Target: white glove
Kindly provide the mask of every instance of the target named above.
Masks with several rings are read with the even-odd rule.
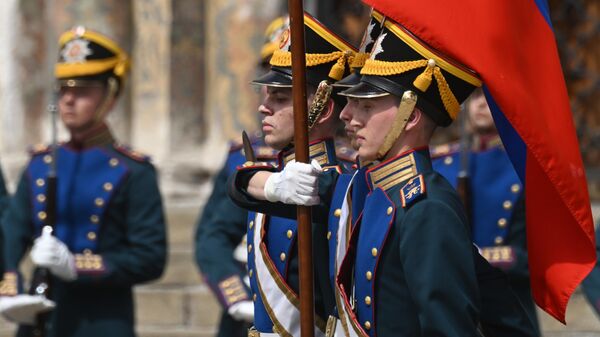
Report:
[[[235,319],[239,321],[253,322],[254,314],[254,306],[253,302],[249,301],[241,301],[231,305],[228,309],[228,314],[232,316]]]
[[[49,311],[55,307],[55,302],[48,299],[43,296],[38,295],[34,295],[20,294],[22,295],[0,297],[0,312],[7,320],[21,324],[34,324],[37,314]]]
[[[241,241],[236,247],[233,252],[233,256],[236,261],[246,264],[248,260],[248,253],[247,246],[246,235],[244,235]]]
[[[41,236],[34,241],[34,244],[30,254],[33,263],[38,266],[48,268],[52,274],[65,281],[72,281],[76,279],[77,275],[74,257],[65,244],[55,237],[51,235],[51,228],[45,226]]]
[[[310,206],[318,204],[320,200],[318,194],[318,178],[322,171],[321,167],[316,160],[313,159],[311,164],[301,163],[294,161],[289,162],[280,173],[274,173],[265,181],[264,191],[265,197],[268,201],[275,202],[279,201],[288,204],[292,204]]]

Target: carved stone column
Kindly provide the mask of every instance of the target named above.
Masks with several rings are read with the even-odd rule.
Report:
[[[134,30],[136,34],[134,43],[133,60],[134,70],[132,78],[132,141],[135,147],[152,155],[158,163],[167,155],[169,146],[170,114],[170,84],[171,80],[170,65],[170,41],[172,13],[170,0],[134,0],[133,4]]]
[[[206,138],[206,132],[209,128],[204,111],[206,78],[205,65],[205,33],[204,29],[205,15],[205,2],[196,0],[178,0],[172,2],[171,54],[170,69],[171,74],[170,93],[171,102],[170,151],[177,153],[185,152],[200,146]]]
[[[207,120],[211,126],[209,133],[209,141],[222,141],[227,138],[238,137],[240,130],[245,129],[249,130],[256,129],[258,98],[256,92],[248,83],[257,75],[255,70],[259,57],[259,52],[263,39],[263,33],[269,22],[278,14],[280,2],[272,0],[228,0],[224,1],[206,1],[207,15],[205,25],[207,39],[206,54],[207,67],[206,108]]]

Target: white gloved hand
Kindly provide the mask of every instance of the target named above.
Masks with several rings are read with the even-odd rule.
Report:
[[[228,309],[228,314],[232,316],[235,319],[239,321],[253,322],[254,314],[254,306],[253,302],[249,301],[241,301],[231,305]]]
[[[76,279],[77,275],[74,257],[65,244],[55,237],[51,235],[51,230],[47,230],[45,226],[40,237],[35,240],[30,255],[34,264],[38,266],[48,268],[52,274],[65,281],[72,281]]]
[[[52,310],[55,306],[54,302],[40,295],[34,295],[20,294],[22,295],[0,297],[0,312],[7,320],[21,324],[34,324],[37,314]]]
[[[318,204],[320,200],[318,194],[318,178],[322,171],[321,167],[316,160],[313,159],[311,164],[301,163],[294,161],[288,163],[281,172],[274,173],[265,181],[264,191],[265,197],[268,201],[275,202],[282,202],[288,204],[292,204],[310,206]]]
[[[241,241],[236,247],[233,252],[233,256],[236,261],[246,264],[248,260],[248,250],[247,246],[246,235],[244,235]]]

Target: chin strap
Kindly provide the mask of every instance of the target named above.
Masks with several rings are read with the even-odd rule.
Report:
[[[315,94],[314,98],[308,111],[308,130],[310,131],[316,123],[321,115],[323,111],[327,106],[332,92],[332,87],[327,80],[322,80],[319,84]]]
[[[324,80],[319,83],[312,102],[308,110],[308,131],[310,132],[320,117],[325,108],[327,108],[332,92],[333,86],[326,80]],[[290,142],[290,146],[293,146],[293,138]]]
[[[110,77],[107,82],[107,92],[104,99],[99,106],[95,113],[94,124],[97,124],[103,121],[102,117],[109,108],[112,100],[114,99],[118,91],[119,86],[118,82],[114,77]]]
[[[386,135],[382,144],[377,153],[377,159],[382,160],[392,147],[397,139],[400,137],[413,111],[417,101],[417,95],[413,91],[407,90],[403,94],[394,120],[390,130]]]

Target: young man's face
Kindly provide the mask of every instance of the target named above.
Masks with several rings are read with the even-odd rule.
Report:
[[[265,96],[262,103],[259,107],[259,112],[263,115],[262,124],[262,130],[264,135],[265,143],[274,149],[281,150],[292,141],[294,134],[293,104],[292,99],[292,88],[287,88],[267,87]]]
[[[354,128],[355,136],[355,142],[358,149],[358,154],[361,160],[372,161],[377,160],[377,152],[382,145],[386,135],[389,132],[395,116],[397,112],[397,99],[391,95],[381,97],[373,98],[358,99],[357,106],[350,124]]]
[[[495,126],[492,115],[484,94],[480,92],[475,94],[475,96],[471,97],[467,104],[468,118],[469,116],[469,123],[474,133],[478,134],[482,134],[486,133],[495,132]]]
[[[344,123],[344,128],[347,136],[351,142],[351,146],[356,150],[358,149],[358,145],[356,141],[355,129],[352,125],[351,122],[354,117],[356,110],[358,106],[358,99],[351,97],[347,97],[347,102],[346,104],[340,113],[340,118]]]
[[[104,99],[105,91],[104,87],[100,86],[72,87],[61,87],[59,97],[58,104],[61,118],[66,128],[72,132],[82,131],[94,124],[97,110]]]

